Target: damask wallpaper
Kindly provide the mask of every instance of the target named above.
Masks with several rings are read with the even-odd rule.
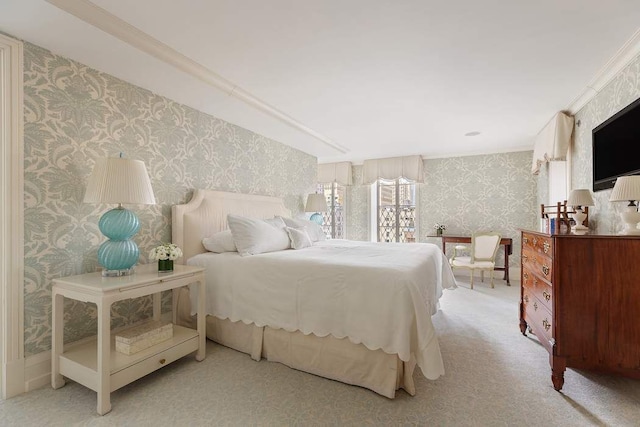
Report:
[[[636,57],[632,62],[619,73],[587,104],[575,115],[575,122],[581,125],[574,127],[574,143],[572,155],[572,167],[571,176],[573,188],[585,188],[592,189],[592,130],[613,115],[640,97],[640,57]],[[623,228],[619,213],[627,203],[612,203],[608,201],[612,190],[604,190],[593,193],[595,206],[589,208],[589,226],[599,232],[616,234]]]
[[[99,217],[111,206],[82,203],[87,180],[96,158],[117,155],[122,151],[126,157],[145,161],[158,204],[151,206],[130,206],[141,218],[141,230],[134,238],[141,250],[141,263],[146,263],[150,248],[171,239],[170,205],[187,202],[196,187],[283,197],[287,206],[294,214],[303,211],[304,197],[315,189],[316,158],[264,137],[70,60],[25,42],[24,56],[25,150],[25,354],[30,355],[50,349],[51,283],[52,278],[97,270],[96,251],[103,238],[97,226]],[[70,341],[95,333],[95,306],[69,302],[65,308],[65,338]],[[136,321],[150,314],[151,299],[141,298],[113,306],[114,327]]]
[[[419,242],[439,243],[439,239],[431,239],[428,235],[434,234],[433,225],[438,223],[447,225],[446,233],[468,235],[478,230],[491,230],[500,232],[505,237],[510,237],[514,239],[513,257],[510,257],[510,265],[516,268],[519,264],[520,256],[518,248],[520,243],[519,228],[538,228],[537,180],[530,172],[532,151],[520,152],[424,160],[425,184],[419,184]],[[347,225],[347,235],[350,240],[370,240],[369,224],[370,185],[356,185],[361,182],[362,166],[354,166],[354,185],[349,190]],[[502,253],[498,258],[502,261]]]

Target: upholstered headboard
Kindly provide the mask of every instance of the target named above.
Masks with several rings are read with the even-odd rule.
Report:
[[[284,205],[282,199],[274,197],[254,195],[208,190],[196,189],[191,200],[185,204],[172,206],[172,242],[178,245],[183,251],[183,257],[176,262],[183,264],[191,257],[197,254],[205,252],[202,242],[202,238],[210,236],[219,231],[227,229],[227,215],[232,214],[255,218],[271,218],[276,215],[290,217],[290,212]]]

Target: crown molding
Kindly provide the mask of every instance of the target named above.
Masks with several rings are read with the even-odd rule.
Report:
[[[230,96],[240,100],[249,106],[258,110],[296,129],[305,133],[341,154],[346,154],[349,150],[325,136],[308,127],[282,111],[260,99],[212,70],[202,65],[102,8],[87,0],[45,0],[49,3],[91,25],[148,54],[198,79],[208,85],[218,89]]]
[[[633,61],[640,53],[640,28],[630,38],[599,71],[578,96],[569,104],[565,110],[574,115],[602,90],[619,72]]]

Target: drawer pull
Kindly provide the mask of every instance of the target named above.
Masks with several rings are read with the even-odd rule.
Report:
[[[526,237],[523,237],[523,242],[526,244],[528,244],[528,237],[524,236]]]
[[[542,270],[546,277],[547,276],[548,276],[550,271],[549,267],[545,264],[544,265],[543,263]]]
[[[544,297],[546,301],[550,301],[551,297],[551,294],[545,291],[543,291],[543,297]]]
[[[550,245],[549,242],[545,241],[543,244],[543,250],[545,254],[548,253],[549,249],[550,249]]]
[[[537,311],[538,307],[537,302],[534,302],[534,311]]]
[[[164,364],[166,361],[166,359],[164,358],[160,359],[159,362],[160,364]]]
[[[537,245],[537,238],[534,237],[532,241],[534,247],[535,246]]]
[[[545,318],[542,323],[542,324],[546,331],[548,331],[550,329],[551,325],[549,321]]]

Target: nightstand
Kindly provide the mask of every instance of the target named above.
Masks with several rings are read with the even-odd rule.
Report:
[[[63,375],[97,392],[97,412],[102,416],[111,410],[110,393],[178,359],[195,351],[197,361],[205,359],[205,281],[203,268],[175,264],[173,273],[158,273],[156,263],[138,266],[134,275],[117,277],[104,277],[98,272],[54,279],[52,289],[52,385],[55,390],[66,384]],[[110,325],[112,304],[121,300],[153,295],[153,320],[160,320],[160,292],[173,289],[173,338],[131,355],[126,355],[115,350],[115,339],[111,335]],[[98,330],[97,337],[64,346],[63,333],[64,328],[63,305],[65,297],[79,301],[96,303],[97,309]],[[187,328],[176,325],[176,294],[179,288],[191,284],[198,284],[197,330]]]

